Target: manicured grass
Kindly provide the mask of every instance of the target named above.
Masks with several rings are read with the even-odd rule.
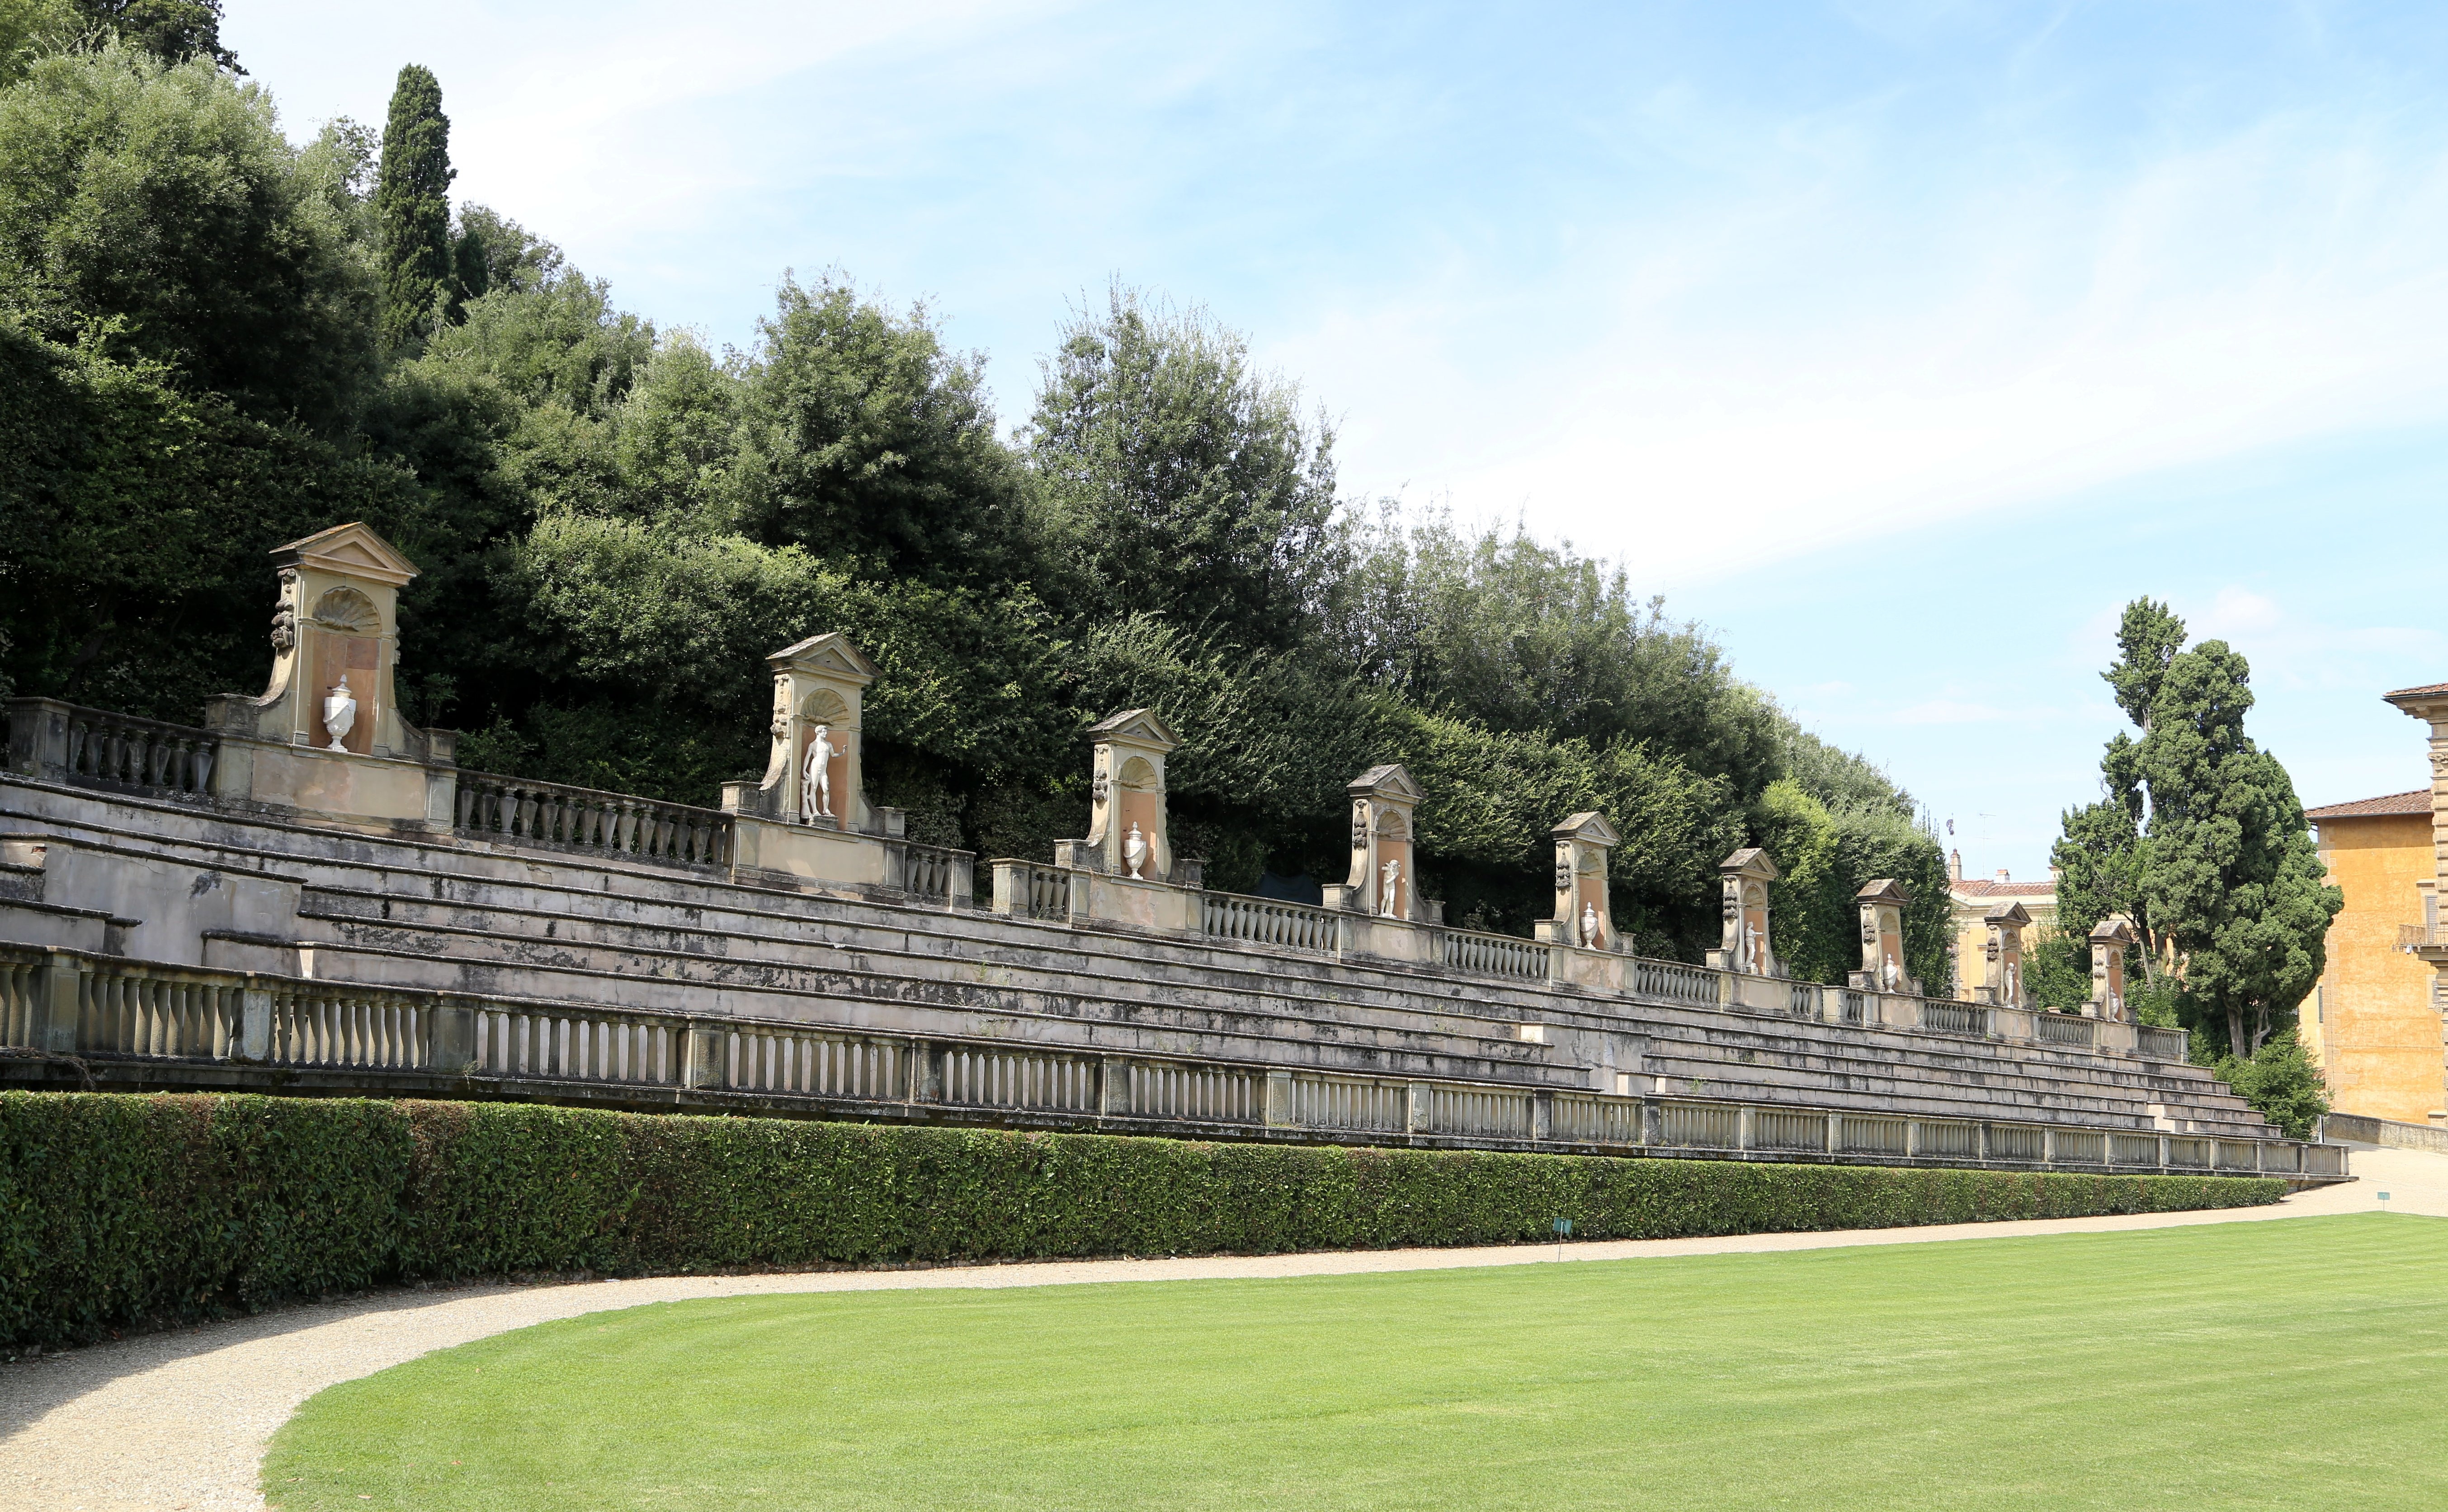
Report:
[[[2108,1234],[1346,1277],[761,1297],[654,1306],[542,1326],[439,1353],[321,1393],[276,1439],[264,1484],[282,1509],[798,1508],[2372,1508],[2448,1505],[2438,1403],[2448,1383],[2448,1219],[2370,1215]]]

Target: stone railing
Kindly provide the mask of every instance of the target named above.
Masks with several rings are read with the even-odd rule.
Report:
[[[1443,931],[1442,963],[1450,969],[1532,981],[1544,981],[1548,974],[1549,946],[1517,937],[1449,928]]]
[[[1327,952],[1338,948],[1338,913],[1324,908],[1239,894],[1206,891],[1201,898],[1202,929],[1206,937],[1284,948]]]
[[[717,811],[582,788],[464,771],[457,778],[455,829],[462,835],[620,855],[625,858],[709,866],[725,865],[730,858],[733,816]]]
[[[2137,1053],[2141,1058],[2168,1062],[2186,1062],[2189,1053],[2188,1035],[2185,1030],[2137,1024]]]
[[[2037,1041],[2043,1044],[2093,1048],[2096,1042],[2096,1020],[2042,1009],[2033,1014]]]
[[[1798,1018],[1814,1019],[1821,1017],[1823,988],[1813,984],[1802,983],[1788,983],[1788,1012]]]
[[[1633,957],[1626,960],[1626,986],[1634,995],[1696,1005],[1716,1005],[1723,1001],[1721,983],[1725,973],[1682,964]]]
[[[2429,947],[2448,947],[2448,925],[2430,927],[2419,924],[2402,924],[2398,927],[2398,947],[2402,949],[2412,950]]]
[[[902,855],[902,890],[925,902],[952,906],[968,904],[973,886],[975,856],[971,852],[905,841],[895,842]]]
[[[1851,989],[1840,989],[1839,1005],[1840,1022],[1857,1025],[1865,1023],[1867,1015],[1868,994]]]
[[[1921,1024],[1923,1028],[1941,1033],[1985,1037],[1989,1032],[1989,1010],[1983,1006],[1946,1000],[1922,999],[1920,1003]]]
[[[1631,1092],[1624,1075],[1616,1093],[1341,1074],[1159,1056],[1121,1055],[746,1020],[520,1001],[154,965],[56,949],[0,946],[0,1043],[79,1059],[96,1078],[160,1087],[193,1067],[195,1085],[392,1095],[419,1092],[840,1117],[981,1120],[1204,1137],[1293,1139],[1865,1163],[2344,1177],[2341,1146],[1990,1120],[1949,1119]]]
[[[221,739],[214,731],[162,722],[41,699],[16,699],[7,704],[9,770],[27,775],[164,794],[208,796]]]

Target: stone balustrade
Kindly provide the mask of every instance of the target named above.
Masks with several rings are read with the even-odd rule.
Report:
[[[456,833],[469,837],[507,840],[693,865],[720,866],[730,859],[733,816],[722,812],[569,786],[473,772],[460,772],[456,783]]]
[[[211,794],[221,737],[216,733],[42,699],[15,699],[9,706],[9,770],[25,775],[169,795],[192,796]]]
[[[2183,1034],[2113,1022],[1876,990],[1875,982],[1838,988],[1748,972],[1643,958],[1547,929],[1536,940],[1444,927],[1437,905],[1425,901],[1418,921],[1204,890],[1195,858],[1178,858],[1166,880],[1112,876],[1090,847],[1063,845],[1055,864],[995,860],[988,907],[998,913],[1074,926],[1194,934],[1225,947],[1367,960],[1630,1000],[1718,1007],[1856,1025],[1987,1038],[2047,1049],[2183,1061]],[[466,842],[586,853],[669,866],[729,870],[736,879],[777,886],[870,890],[955,910],[976,906],[973,854],[903,839],[899,811],[877,809],[874,834],[758,814],[736,794],[719,810],[459,769],[446,761],[431,764],[450,836]],[[220,736],[39,699],[9,704],[11,770],[34,778],[209,801]],[[828,880],[828,855],[846,867]]]
[[[1673,1095],[1624,1073],[1613,1094],[1350,1075],[1173,1057],[1130,1056],[768,1022],[519,1001],[151,965],[67,950],[0,946],[0,1036],[9,1047],[80,1058],[96,1076],[139,1075],[158,1086],[187,1071],[197,1086],[485,1094],[614,1106],[980,1122],[1216,1138],[1289,1139],[1683,1157],[2138,1173],[2263,1174],[2314,1181],[2346,1175],[2341,1146],[1985,1120],[1890,1115]]]

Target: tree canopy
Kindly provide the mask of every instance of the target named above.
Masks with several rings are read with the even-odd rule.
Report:
[[[1853,965],[1851,892],[1874,875],[1907,880],[1914,970],[1941,984],[1947,907],[1941,852],[1906,795],[1867,760],[1823,745],[1736,674],[1708,633],[1635,592],[1627,570],[1513,527],[1477,528],[1343,495],[1323,412],[1214,316],[1117,284],[1063,323],[1017,431],[994,412],[982,355],[951,351],[931,310],[884,301],[844,274],[784,279],[750,350],[720,352],[626,310],[550,242],[491,207],[450,202],[447,117],[431,72],[404,67],[382,135],[342,119],[301,148],[281,137],[269,96],[203,45],[13,23],[1,8],[0,178],[0,681],[174,720],[262,677],[269,547],[343,519],[366,518],[424,569],[401,599],[403,713],[462,732],[466,765],[698,803],[764,765],[767,653],[819,630],[846,630],[884,669],[867,702],[867,780],[920,839],[1039,858],[1086,819],[1085,726],[1123,706],[1155,706],[1186,740],[1169,764],[1178,851],[1206,857],[1211,886],[1294,892],[1343,876],[1347,780],[1376,762],[1403,761],[1421,781],[1419,881],[1458,924],[1524,934],[1547,900],[1548,829],[1578,809],[1607,812],[1626,837],[1613,863],[1616,924],[1642,951],[1693,958],[1717,937],[1714,867],[1736,845],[1763,842],[1786,868],[1780,946],[1822,981]]]
[[[2343,896],[2325,881],[2300,801],[2283,766],[2246,734],[2243,720],[2253,700],[2246,659],[2219,640],[2185,649],[2186,626],[2164,605],[2143,598],[2127,606],[2120,623],[2118,660],[2103,676],[2142,737],[2117,733],[2103,755],[2103,799],[2067,813],[2055,854],[2062,872],[2058,918],[2069,933],[2082,933],[2113,912],[2132,920],[2148,986],[2171,987],[2186,1024],[2225,1038],[2230,1057],[2246,1062],[2291,1019],[2324,968],[2326,930]]]

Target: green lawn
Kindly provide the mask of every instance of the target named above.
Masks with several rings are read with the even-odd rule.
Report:
[[[265,1488],[283,1509],[773,1508],[1745,1508],[2266,1507],[2300,1512],[2448,1506],[2448,1219],[2373,1215],[2107,1234],[1346,1277],[769,1297],[661,1305],[549,1324],[439,1353],[317,1395],[275,1441]]]

